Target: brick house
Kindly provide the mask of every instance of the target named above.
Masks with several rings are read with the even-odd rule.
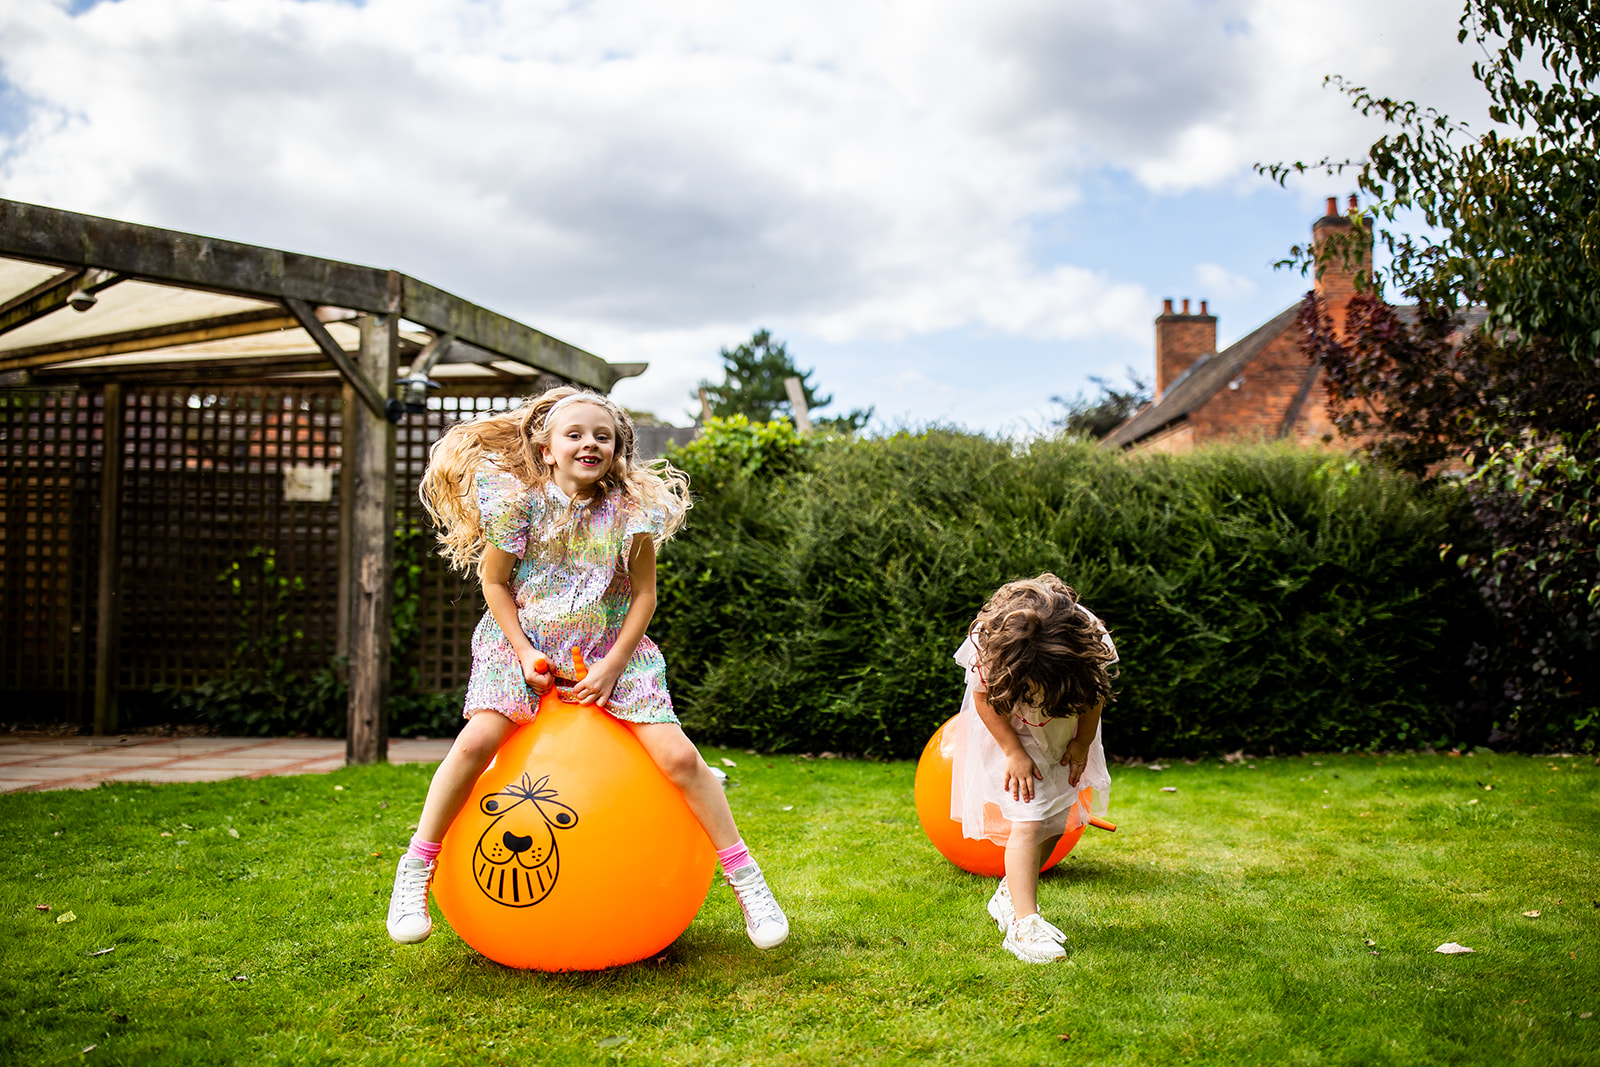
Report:
[[[1298,301],[1222,351],[1216,350],[1216,319],[1202,299],[1196,313],[1185,298],[1177,311],[1169,298],[1156,320],[1156,398],[1106,437],[1103,444],[1132,451],[1182,452],[1210,442],[1285,440],[1315,445],[1336,432],[1327,411],[1324,373],[1302,351]],[[1347,307],[1356,290],[1356,277],[1371,268],[1371,239],[1331,256],[1319,267],[1313,287],[1341,334]],[[1336,198],[1328,198],[1326,215],[1312,223],[1313,245],[1322,252],[1329,240],[1355,236],[1356,199],[1351,196],[1349,215],[1338,215]]]

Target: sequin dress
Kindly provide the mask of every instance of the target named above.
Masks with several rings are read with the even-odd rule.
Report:
[[[1110,779],[1098,725],[1088,755],[1086,766],[1076,786],[1070,784],[1070,769],[1059,762],[1077,731],[1077,716],[1051,718],[1028,706],[1015,707],[1008,721],[1044,779],[1035,781],[1032,801],[1019,801],[1004,787],[1007,758],[976,710],[974,693],[987,691],[978,671],[980,651],[970,634],[953,656],[965,669],[966,689],[953,740],[951,818],[962,823],[963,836],[1006,845],[1013,821],[1040,822],[1047,837],[1085,824],[1091,815],[1103,817],[1108,809]],[[1108,633],[1102,639],[1117,663],[1115,647]],[[1084,788],[1092,789],[1092,799],[1081,796]],[[1095,618],[1080,604],[1078,609]]]
[[[492,467],[479,471],[476,481],[480,520],[487,542],[518,557],[510,582],[521,625],[533,644],[563,673],[570,670],[572,648],[579,648],[587,662],[594,663],[612,649],[630,605],[632,593],[627,567],[628,549],[635,534],[652,533],[665,524],[665,514],[643,512],[625,501],[619,489],[596,501],[572,503],[554,483],[530,489],[512,474]],[[532,722],[537,705],[511,644],[488,611],[475,629],[472,642],[472,666],[464,706],[465,717],[488,708],[520,723]],[[619,678],[605,709],[617,718],[634,723],[678,722],[665,681],[665,662],[659,649],[647,636],[642,638]],[[552,551],[552,539],[566,542],[565,551]]]

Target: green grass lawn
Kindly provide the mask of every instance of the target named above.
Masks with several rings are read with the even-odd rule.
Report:
[[[0,1062],[17,1063],[819,1063],[1600,1064],[1600,771],[1589,758],[1332,756],[1114,769],[1111,835],[1093,830],[1041,887],[1044,914],[1069,934],[1071,959],[1052,966],[1026,966],[1006,954],[983,908],[993,884],[948,866],[920,833],[911,802],[912,765],[706,752],[734,759],[733,807],[792,920],[791,942],[766,954],[748,946],[730,892],[717,886],[690,928],[661,958],[600,974],[514,972],[481,958],[442,924],[424,946],[393,946],[382,925],[395,858],[415,819],[431,768],[379,766],[297,778],[0,796],[6,874],[0,880]],[[1434,953],[1450,940],[1476,949],[1470,956]]]

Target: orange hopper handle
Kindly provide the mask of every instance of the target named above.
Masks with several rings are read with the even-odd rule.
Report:
[[[571,652],[574,665],[574,681],[580,681],[586,677],[588,669],[580,649],[574,647]],[[546,674],[551,673],[551,665],[547,658],[541,655],[536,657],[534,666],[537,673]]]
[[[1095,817],[1091,817],[1088,821],[1090,825],[1106,831],[1115,832],[1117,828],[1115,824],[1105,820]]]

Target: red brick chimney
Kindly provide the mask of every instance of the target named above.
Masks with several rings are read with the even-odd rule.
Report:
[[[1198,315],[1190,312],[1190,299],[1184,298],[1181,312],[1174,312],[1172,299],[1163,300],[1163,312],[1156,318],[1156,394],[1158,398],[1188,369],[1202,356],[1215,353],[1216,347],[1216,317],[1209,314],[1206,301],[1201,301]]]
[[[1337,335],[1343,337],[1346,308],[1356,291],[1357,276],[1370,276],[1372,265],[1372,237],[1370,228],[1357,225],[1357,199],[1353,194],[1349,199],[1348,215],[1337,214],[1337,197],[1328,197],[1327,214],[1312,224],[1313,246],[1317,258],[1314,290],[1332,321]]]

